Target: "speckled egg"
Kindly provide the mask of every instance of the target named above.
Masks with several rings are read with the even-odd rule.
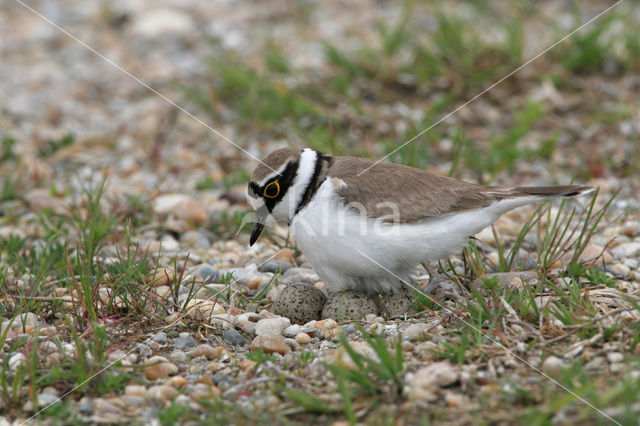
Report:
[[[351,291],[345,291],[331,295],[326,303],[322,312],[322,318],[332,318],[339,321],[350,320],[358,320],[369,314],[373,314],[378,315],[379,311],[374,301],[365,294]]]
[[[408,314],[414,303],[413,291],[404,286],[395,293],[381,294],[379,297],[385,316],[392,318],[402,317],[407,314]]]
[[[286,317],[290,319],[292,323],[303,324],[313,320],[319,320],[324,306],[327,300],[325,296],[320,290],[313,286],[302,283],[292,283],[285,287],[276,301],[274,305],[274,313],[278,315]]]

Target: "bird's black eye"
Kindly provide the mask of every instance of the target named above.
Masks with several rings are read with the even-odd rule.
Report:
[[[265,187],[263,194],[265,198],[275,198],[279,195],[280,189],[280,187],[278,181],[273,181]]]

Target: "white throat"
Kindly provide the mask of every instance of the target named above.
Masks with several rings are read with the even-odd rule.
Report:
[[[296,212],[297,207],[303,199],[305,191],[310,184],[314,174],[316,164],[318,157],[318,153],[310,148],[306,148],[302,152],[300,156],[296,177],[288,189],[286,194],[274,208],[272,212],[275,219],[281,221],[291,222]]]

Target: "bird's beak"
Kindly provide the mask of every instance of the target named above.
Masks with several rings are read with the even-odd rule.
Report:
[[[264,228],[264,224],[263,224],[259,222],[255,222],[250,236],[250,246],[252,246],[256,241]]]

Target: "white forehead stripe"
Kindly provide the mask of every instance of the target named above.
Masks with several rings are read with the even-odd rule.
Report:
[[[265,178],[258,182],[256,182],[260,187],[262,186],[268,181],[274,178],[275,177],[280,176],[285,169],[289,163],[289,161],[287,161],[276,170],[276,172],[270,174],[265,177]]]

